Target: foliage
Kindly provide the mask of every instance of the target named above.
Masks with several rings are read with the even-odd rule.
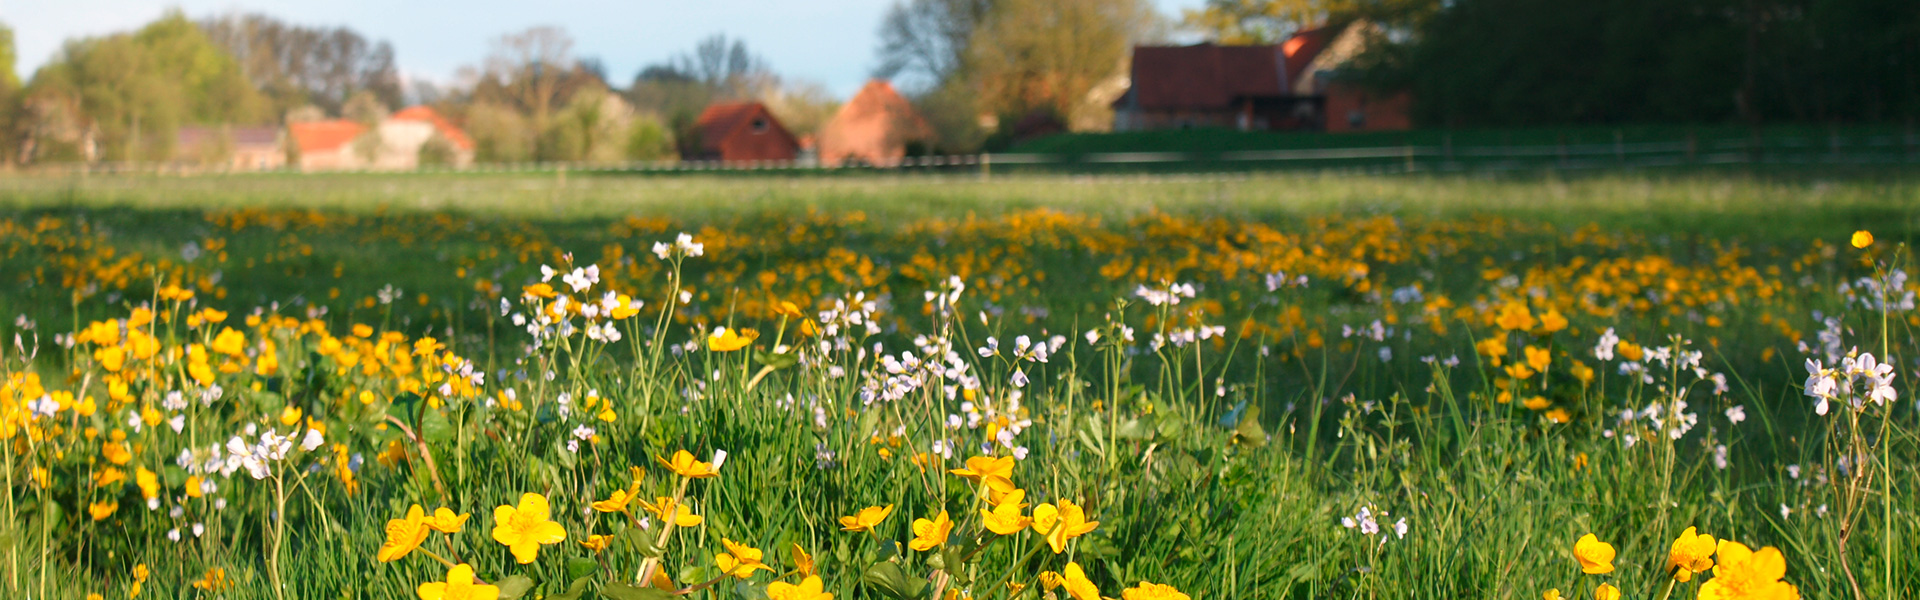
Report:
[[[368,92],[386,107],[400,106],[403,92],[392,46],[385,41],[372,42],[353,29],[299,26],[259,13],[234,14],[202,19],[197,25],[218,45],[238,61],[247,79],[268,98],[276,116],[310,103],[327,112],[344,115],[346,105],[357,93]]]
[[[1904,276],[1912,180],[1846,180],[1824,175],[1803,182],[1733,178],[1550,180],[1295,178],[1254,182],[1062,179],[963,184],[951,178],[862,198],[879,180],[658,181],[567,197],[602,213],[564,213],[540,199],[539,178],[285,178],[286,194],[269,178],[96,180],[43,197],[9,179],[0,242],[10,285],[0,302],[21,342],[0,355],[0,422],[10,480],[0,585],[15,595],[127,594],[136,586],[187,597],[455,597],[496,587],[502,597],[793,597],[1158,598],[1453,597],[1617,586],[1624,596],[1690,598],[1792,585],[1800,597],[1910,597],[1916,477],[1902,466],[1919,457],[1911,374],[1878,365],[1912,363],[1915,285]],[[160,210],[187,190],[233,209]],[[423,191],[467,185],[460,206],[436,207]],[[258,207],[259,197],[331,208]],[[714,208],[693,187],[739,203]],[[485,189],[512,203],[491,209]]]
[[[57,57],[37,71],[25,94],[39,102],[70,106],[84,117],[72,126],[95,133],[99,151],[107,160],[159,160],[169,157],[176,127],[187,124],[254,123],[267,119],[265,102],[246,79],[238,64],[185,17],[175,12],[134,32],[70,41]]]

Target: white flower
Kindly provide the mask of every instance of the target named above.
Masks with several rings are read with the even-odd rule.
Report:
[[[1393,528],[1397,539],[1403,539],[1409,530],[1409,526],[1406,518],[1403,517],[1395,523]]]
[[[726,460],[728,455],[727,451],[720,449],[716,449],[712,461],[712,470],[716,472],[719,470]]]
[[[1726,445],[1722,444],[1715,447],[1713,455],[1713,460],[1717,469],[1722,470],[1727,469],[1730,463],[1728,449]]]
[[[1726,409],[1725,413],[1730,422],[1736,424],[1745,420],[1746,416],[1744,410],[1744,406],[1737,405],[1730,408]]]
[[[310,452],[324,444],[323,436],[319,430],[315,429],[308,429],[300,444],[301,450]]]
[[[1614,351],[1619,341],[1613,328],[1608,328],[1603,332],[1594,350],[1594,354],[1596,358],[1602,361],[1611,361],[1614,357]]]

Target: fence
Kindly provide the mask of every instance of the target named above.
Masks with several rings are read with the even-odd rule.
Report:
[[[882,172],[977,172],[986,177],[998,172],[1032,173],[1181,172],[1292,170],[1349,170],[1373,173],[1394,173],[1647,168],[1729,165],[1910,165],[1920,161],[1920,135],[1904,134],[1806,136],[1668,141],[1533,145],[1454,146],[1448,137],[1439,144],[1192,152],[1095,152],[1072,154],[1002,153],[908,157],[889,165],[827,166],[811,160],[767,161],[661,161],[612,164],[558,163],[478,164],[463,168],[427,167],[404,173],[463,173],[486,174],[539,173],[566,175],[705,173],[722,174],[852,174]],[[95,174],[200,175],[205,174],[304,174],[298,170],[220,171],[179,164],[104,162],[80,165],[47,165],[28,168],[29,172],[84,175]],[[351,170],[320,172],[330,174],[392,174],[396,171]]]

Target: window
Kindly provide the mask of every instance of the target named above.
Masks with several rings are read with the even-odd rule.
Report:
[[[765,118],[756,118],[752,121],[751,125],[753,133],[757,134],[764,133],[768,130],[769,124]]]

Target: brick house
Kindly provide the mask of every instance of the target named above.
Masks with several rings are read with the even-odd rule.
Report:
[[[822,127],[818,140],[818,158],[825,167],[855,164],[881,166],[897,165],[906,155],[908,143],[930,141],[933,136],[932,128],[921,114],[886,81],[877,79],[869,82]]]
[[[1340,83],[1337,73],[1362,51],[1374,26],[1364,21],[1333,27],[1302,30],[1279,44],[1254,46],[1218,46],[1210,43],[1175,47],[1141,46],[1134,48],[1130,87],[1115,103],[1115,131],[1132,131],[1207,127],[1243,130],[1337,130],[1406,128],[1406,96],[1375,98],[1353,85]],[[1339,129],[1335,129],[1330,106],[1341,109]]]
[[[716,160],[728,162],[763,161],[791,161],[798,155],[801,143],[771,113],[761,102],[730,102],[709,105],[697,119],[694,129],[698,142],[697,149],[683,157],[688,160]]]

